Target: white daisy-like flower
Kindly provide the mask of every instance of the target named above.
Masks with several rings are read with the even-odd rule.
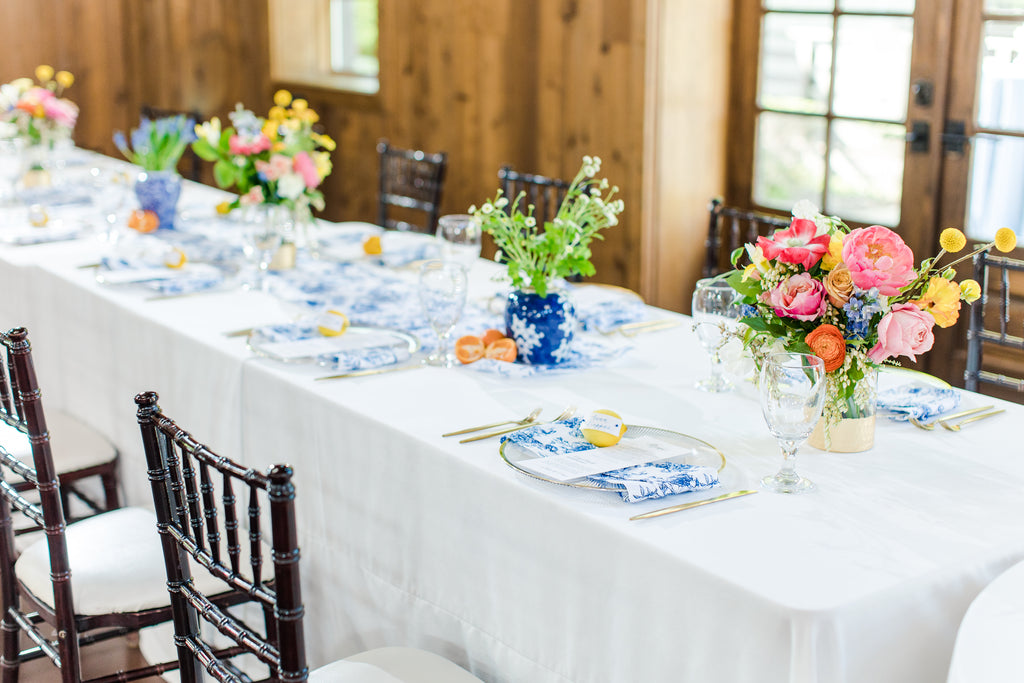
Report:
[[[508,205],[508,199],[504,197],[500,197],[495,201],[494,206],[498,208],[503,208]]]
[[[795,203],[792,210],[792,214],[794,218],[813,220],[819,214],[819,210],[817,206],[808,200],[802,199]]]
[[[476,214],[477,212],[476,206],[472,205],[468,210],[469,215],[470,214]]]
[[[305,183],[301,175],[297,173],[288,173],[279,179],[277,185],[277,194],[283,198],[288,199],[296,199],[305,191]]]
[[[536,226],[536,219],[531,216],[527,216],[524,220],[526,227],[532,228]]]
[[[484,204],[481,208],[481,212],[485,215],[491,215],[494,211],[494,206],[489,202]]]

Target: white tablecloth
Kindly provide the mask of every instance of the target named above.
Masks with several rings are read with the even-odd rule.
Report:
[[[767,432],[751,386],[723,396],[697,392],[692,386],[709,368],[688,324],[618,342],[634,347],[607,367],[559,375],[510,380],[465,369],[428,369],[317,383],[322,367],[284,365],[252,355],[242,338],[227,338],[224,332],[287,319],[289,313],[269,295],[238,290],[150,302],[139,288],[98,285],[89,269],[104,249],[97,239],[47,245],[0,248],[0,286],[26,294],[23,302],[6,297],[0,309],[0,326],[29,325],[46,404],[65,408],[103,429],[121,447],[127,501],[148,506],[149,491],[132,398],[142,390],[157,390],[164,410],[214,449],[260,468],[281,461],[295,465],[310,665],[386,644],[419,646],[449,657],[487,681],[742,681],[806,683],[925,683],[945,680],[958,623],[970,602],[991,579],[1024,557],[1024,466],[1018,428],[1024,409],[1006,403],[1007,413],[953,433],[880,420],[872,451],[841,455],[802,449],[797,468],[819,485],[816,493],[795,497],[763,493],[650,520],[630,522],[629,515],[688,500],[686,495],[627,506],[612,494],[574,490],[534,481],[513,471],[498,457],[496,439],[461,446],[441,432],[525,414],[538,405],[550,417],[566,405],[617,410],[629,424],[658,426],[695,436],[716,445],[728,457],[721,491],[748,488],[781,464],[778,448]],[[216,192],[189,186],[183,202],[212,202]],[[474,268],[475,293],[487,289],[486,264]],[[995,401],[966,393],[965,407]]]

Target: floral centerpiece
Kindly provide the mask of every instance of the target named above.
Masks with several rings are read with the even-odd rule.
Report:
[[[572,308],[566,296],[556,289],[563,278],[576,275],[589,276],[595,273],[590,245],[594,239],[603,239],[600,231],[616,224],[624,206],[622,200],[613,198],[619,188],[609,185],[607,179],[596,179],[602,162],[599,157],[584,156],[580,169],[573,179],[553,219],[541,225],[534,215],[535,205],[529,204],[522,210],[524,191],[511,201],[499,190],[495,198],[469,210],[480,222],[483,230],[493,238],[498,250],[495,260],[507,262],[507,273],[513,287],[505,315],[508,336],[515,339],[521,360],[528,363],[551,364],[564,360],[568,354],[575,324]]]
[[[320,210],[324,205],[323,194],[319,188],[332,169],[329,153],[335,149],[335,142],[328,136],[313,129],[320,118],[304,99],[294,97],[287,90],[278,90],[274,96],[274,105],[263,118],[239,104],[229,116],[232,126],[222,129],[220,120],[216,117],[196,127],[197,140],[191,145],[200,158],[214,163],[214,177],[219,187],[237,189],[239,197],[226,205],[224,209],[263,204],[281,205],[309,216],[310,207]]]
[[[825,361],[827,388],[821,428],[825,447],[829,449],[841,420],[871,417],[869,438],[844,450],[865,450],[873,440],[875,382],[869,381],[882,363],[894,363],[897,357],[913,359],[933,348],[933,326],[948,327],[957,322],[962,301],[973,303],[981,294],[979,283],[969,279],[956,283],[954,265],[993,245],[1005,252],[1015,247],[1016,235],[1006,227],[996,232],[995,241],[942,266],[942,256],[962,251],[967,244],[963,232],[947,227],[940,235],[941,252],[915,266],[913,252],[896,232],[878,225],[851,230],[840,218],[821,215],[811,203],[803,201],[794,206],[792,225],[733,253],[734,266],[746,255],[749,264],[725,276],[739,295],[743,310],[741,323],[731,344],[739,344],[753,355],[755,362],[771,351],[783,350],[816,354]]]
[[[20,78],[0,86],[0,121],[10,122],[15,125],[19,136],[29,145],[43,145],[52,147],[58,142],[69,139],[76,123],[79,111],[78,106],[69,99],[62,97],[64,91],[74,83],[74,76],[68,71],[56,71],[50,65],[40,65],[35,69],[36,83],[29,78]]]

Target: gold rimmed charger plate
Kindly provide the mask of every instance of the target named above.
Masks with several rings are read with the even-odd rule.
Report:
[[[266,350],[265,345],[274,343],[256,329],[249,332],[246,342],[249,349],[258,356],[284,363],[296,364],[301,363],[315,363],[325,366],[330,364],[319,360],[321,356],[317,355],[290,357],[283,357]],[[387,335],[394,338],[393,346],[400,348],[407,348],[410,354],[415,353],[420,347],[420,342],[418,338],[406,332],[389,328],[368,326],[358,326],[352,325],[339,339],[353,335]],[[343,349],[339,347],[339,351]]]
[[[677,432],[660,428],[636,425],[629,425],[623,437],[623,441],[648,436],[679,447],[693,449],[693,451],[657,462],[673,462],[692,465],[713,467],[721,473],[726,465],[726,459],[723,453],[711,444],[698,438]],[[518,472],[532,478],[553,484],[575,488],[618,493],[621,489],[584,479],[567,482],[557,481],[532,472],[519,465],[521,461],[538,457],[535,453],[511,441],[506,440],[499,446],[499,453],[506,464]]]
[[[602,283],[582,282],[584,283],[573,283],[571,288],[592,288],[604,290],[614,294],[619,295],[625,298],[633,298],[642,302],[644,301],[641,295],[633,290],[621,286]]]

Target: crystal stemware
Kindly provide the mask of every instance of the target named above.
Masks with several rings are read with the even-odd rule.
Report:
[[[711,356],[711,377],[697,381],[696,387],[706,392],[722,392],[731,390],[733,385],[722,373],[722,362],[719,354],[725,333],[740,315],[740,309],[737,302],[738,294],[725,280],[706,279],[698,281],[692,300],[692,313],[694,320],[694,328],[703,347]]]
[[[0,138],[0,205],[10,205],[15,203],[15,191],[17,180],[21,175],[23,168],[22,153],[23,145],[21,140],[17,138]]]
[[[763,477],[760,485],[770,490],[781,493],[799,493],[812,490],[815,485],[795,471],[796,453],[800,445],[809,437],[821,415],[825,397],[826,377],[823,360],[814,355],[795,353],[775,353],[767,356],[762,365],[759,382],[762,411],[770,432],[778,440],[783,456],[783,465],[777,474]]]
[[[92,201],[105,224],[105,228],[101,237],[110,244],[115,244],[120,236],[118,226],[120,215],[127,203],[130,192],[130,182],[126,173],[93,166],[89,171],[90,180],[92,185]]]
[[[244,220],[245,239],[244,251],[253,261],[256,268],[255,279],[245,286],[250,289],[263,290],[266,284],[265,275],[269,268],[276,250],[281,246],[283,239],[279,225],[279,208],[272,206],[257,206],[247,213]]]
[[[419,296],[425,315],[438,337],[438,349],[428,357],[427,363],[434,366],[451,367],[454,363],[454,357],[448,353],[448,339],[452,329],[461,316],[466,301],[468,286],[466,270],[461,264],[448,261],[429,261],[421,266],[419,278]]]
[[[443,216],[438,220],[437,236],[440,246],[441,259],[445,261],[452,261],[462,264],[468,271],[481,254],[481,246],[482,230],[479,222],[474,216],[461,214]]]

